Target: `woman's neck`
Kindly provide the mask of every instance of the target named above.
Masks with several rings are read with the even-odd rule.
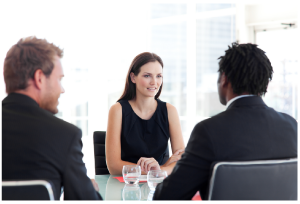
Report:
[[[137,110],[141,113],[146,113],[150,111],[156,110],[157,106],[157,102],[154,97],[144,97],[137,95],[136,96],[132,101],[133,104]]]

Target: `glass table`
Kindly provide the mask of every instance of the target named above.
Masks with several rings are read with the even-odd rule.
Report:
[[[96,181],[99,187],[99,192],[103,199],[104,200],[134,200],[151,201],[153,196],[153,192],[150,192],[147,182],[140,183],[136,185],[131,185],[120,182],[112,177],[119,177],[123,175],[96,175],[95,177],[95,181]]]

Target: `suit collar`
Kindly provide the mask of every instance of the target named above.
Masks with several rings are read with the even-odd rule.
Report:
[[[3,99],[2,104],[3,105],[11,103],[15,103],[23,105],[28,105],[35,106],[39,107],[38,103],[35,100],[28,96],[23,94],[17,93],[11,93],[9,94],[8,94],[6,98]]]
[[[226,108],[230,106],[230,104],[234,102],[236,100],[240,98],[246,97],[250,97],[255,95],[240,95],[238,96],[237,96],[228,101],[226,105]]]
[[[252,96],[250,97],[246,97],[240,98],[236,100],[229,105],[226,110],[228,110],[234,107],[243,106],[252,106],[256,105],[265,106],[267,105],[265,104],[260,96]]]

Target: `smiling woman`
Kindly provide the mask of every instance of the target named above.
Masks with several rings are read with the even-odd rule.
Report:
[[[130,74],[131,81],[136,85],[136,91],[140,92],[140,94],[141,94],[158,98],[161,91],[162,81],[162,66],[159,62],[155,61],[156,62],[149,62],[141,67],[141,74],[135,75],[132,71]],[[159,89],[159,94],[158,92]]]
[[[150,170],[155,170],[159,169],[166,170],[169,175],[177,162],[180,158],[184,150],[184,144],[180,126],[179,117],[176,108],[170,104],[158,99],[162,90],[163,78],[162,67],[163,69],[163,63],[160,57],[153,53],[146,52],[140,54],[134,58],[128,72],[124,91],[118,102],[111,107],[109,113],[106,141],[106,159],[108,168],[111,175],[122,174],[122,169],[123,165],[129,165],[136,164],[141,166],[142,173],[145,174]],[[172,150],[173,155],[169,158],[164,158],[168,150],[168,143],[169,137],[171,142]]]
[[[136,92],[137,88],[140,84],[135,82],[135,78],[138,77],[142,66],[144,67],[144,70],[138,79],[140,79],[142,74],[144,78],[153,77],[152,74],[153,71],[161,77],[162,77],[162,73],[163,63],[160,57],[153,53],[145,52],[144,52],[135,57],[131,64],[127,74],[125,86],[124,91],[122,95],[118,101],[123,100],[130,100],[136,97]],[[158,89],[155,92],[155,99],[157,99],[160,95],[162,87],[163,84],[161,79],[159,86],[155,87]],[[145,85],[149,87],[149,83]],[[152,70],[153,67],[156,70]],[[145,72],[149,70],[151,72]],[[145,80],[141,81],[142,82]]]

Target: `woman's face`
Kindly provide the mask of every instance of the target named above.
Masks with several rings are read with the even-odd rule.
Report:
[[[131,75],[131,81],[136,84],[136,93],[148,97],[154,97],[157,93],[161,85],[163,80],[162,67],[158,61],[154,61],[156,62],[150,62],[142,66],[138,75],[136,77],[132,72]]]

